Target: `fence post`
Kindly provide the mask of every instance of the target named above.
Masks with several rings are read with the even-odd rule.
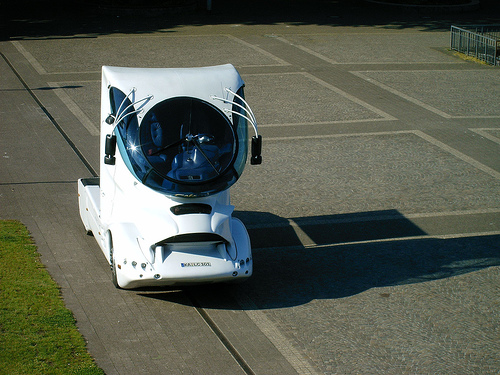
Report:
[[[450,38],[451,49],[474,57],[493,65],[500,65],[500,25],[493,25],[489,26],[481,25],[476,25],[474,26],[465,26],[469,29],[462,27],[451,26],[451,40]]]

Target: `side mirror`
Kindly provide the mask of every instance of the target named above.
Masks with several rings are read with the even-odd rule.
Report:
[[[115,159],[116,145],[116,136],[111,134],[107,135],[106,134],[105,147],[105,154],[104,163],[108,165],[115,165],[116,157]]]
[[[261,154],[262,146],[262,137],[263,136],[259,135],[257,136],[253,136],[251,142],[251,165],[257,165],[262,163],[262,158]]]

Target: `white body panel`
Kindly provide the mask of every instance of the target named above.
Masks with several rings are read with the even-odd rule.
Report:
[[[224,88],[228,87],[236,91],[244,84],[235,69],[229,65],[217,67],[192,69],[144,69],[103,67],[102,85],[100,178],[81,179],[78,183],[80,214],[86,230],[93,234],[115,273],[114,281],[118,287],[124,288],[243,280],[252,274],[252,258],[249,236],[243,224],[231,216],[234,208],[230,203],[229,189],[201,197],[178,197],[157,191],[145,185],[133,175],[120,152],[116,151],[116,163],[104,164],[106,136],[114,132],[113,125],[105,121],[110,112],[108,86],[114,86],[125,92],[135,89],[134,95],[138,97],[154,96],[141,106],[144,114],[157,103],[170,97],[187,96],[209,101],[211,95],[228,96]],[[191,212],[176,214],[170,209],[175,206],[195,204],[211,208],[209,213]],[[231,106],[223,101],[213,103],[221,109]],[[138,118],[140,125],[141,117],[139,113]]]

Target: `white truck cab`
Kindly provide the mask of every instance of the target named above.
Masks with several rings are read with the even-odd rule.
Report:
[[[253,267],[250,241],[246,228],[240,220],[232,217],[233,207],[230,202],[229,188],[238,180],[246,163],[248,151],[248,122],[256,131],[251,141],[252,149],[251,164],[261,164],[261,137],[258,133],[255,117],[244,99],[242,78],[231,64],[212,67],[175,69],[102,67],[100,157],[100,177],[79,179],[78,186],[80,216],[87,232],[93,234],[110,265],[115,286],[127,289],[151,286],[234,281],[241,281],[251,276]]]

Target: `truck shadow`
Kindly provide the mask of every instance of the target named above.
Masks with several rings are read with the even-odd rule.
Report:
[[[203,308],[226,309],[269,309],[303,305],[315,299],[336,299],[352,296],[373,288],[427,282],[456,276],[500,264],[500,235],[478,236],[444,239],[425,237],[426,233],[396,210],[302,218],[287,220],[268,213],[246,212],[234,213],[248,226],[253,246],[254,274],[247,282],[237,285],[213,285],[184,288],[179,290],[191,298],[181,298],[177,293],[153,291],[140,294],[176,303],[187,303],[195,299]],[[301,233],[315,242],[316,246],[303,246],[297,234],[297,226]],[[237,296],[242,293],[250,298],[253,303],[251,307],[239,305]]]

